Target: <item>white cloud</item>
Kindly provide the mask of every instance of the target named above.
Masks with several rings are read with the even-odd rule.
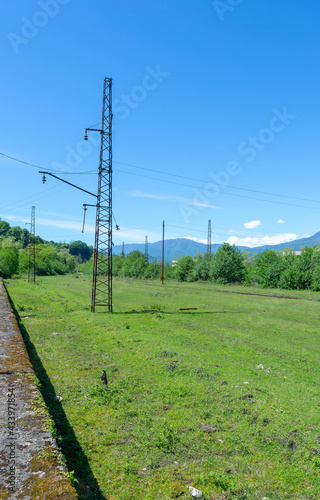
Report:
[[[63,220],[69,219],[70,220],[74,220],[74,218],[63,213],[52,212],[48,211],[40,210],[36,210],[36,216],[39,216],[39,214],[46,216],[51,216],[54,218],[60,218]]]
[[[125,243],[145,243],[145,236],[148,235],[148,239],[149,243],[156,242],[154,241],[159,241],[162,237],[161,228],[159,233],[147,231],[144,229],[133,229],[121,227],[119,232],[114,231],[113,236],[114,244],[116,245],[121,244],[121,241],[125,241]],[[119,238],[121,238],[120,240],[119,242]]]
[[[208,203],[203,202],[205,203],[198,202],[194,200],[191,198],[182,197],[173,195],[159,194],[144,193],[140,191],[135,191],[128,194],[133,197],[135,197],[153,199],[165,201],[169,201],[178,203],[182,203],[187,205],[203,207],[208,208],[216,209],[219,208]]]
[[[36,226],[43,226],[54,227],[62,229],[66,229],[78,231],[82,231],[82,222],[75,221],[70,220],[68,221],[64,220],[48,219],[37,217],[36,220]],[[30,222],[30,218],[27,218],[23,216],[17,216],[11,217],[3,216],[10,220],[21,224],[21,223],[25,224]],[[91,224],[85,224],[85,232],[88,233],[94,234],[95,230],[95,226]]]
[[[42,219],[38,218],[36,221],[36,225],[55,227],[62,229],[68,229],[78,231],[82,231],[82,222],[72,221],[50,220],[52,219]],[[94,225],[86,224],[85,227],[85,232],[88,233],[94,234],[95,230],[95,226]]]
[[[246,246],[252,248],[259,246],[268,245],[275,245],[283,243],[292,241],[297,239],[297,235],[293,233],[282,233],[284,234],[279,234],[275,236],[269,236],[252,238],[250,237],[239,238],[235,236],[231,236],[227,241],[229,244],[233,245],[242,246]]]
[[[285,222],[285,221],[281,219],[280,219],[276,222],[280,224],[286,223]]]
[[[199,243],[207,244],[207,239],[201,238],[196,238],[188,236],[187,236],[183,238],[188,239],[196,242]]]
[[[253,220],[253,221],[245,223],[244,222],[244,227],[247,229],[252,229],[257,227],[261,225],[261,223],[262,222],[258,221]]]
[[[157,241],[161,239],[161,230],[159,233],[142,230],[126,228],[121,227],[121,232],[113,231],[113,239],[115,244],[120,244],[124,240],[128,243],[144,243],[146,234],[148,234],[149,242],[153,241]],[[38,226],[44,226],[70,230],[81,232],[83,223],[78,221],[73,220],[69,221],[53,219],[49,219],[38,217],[36,220],[36,233]],[[30,221],[30,219],[24,216],[15,216],[10,219],[21,225]],[[95,234],[95,226],[92,224],[85,224],[85,234]],[[121,238],[121,242],[117,242],[118,236]],[[7,218],[9,217],[5,216],[3,217]]]

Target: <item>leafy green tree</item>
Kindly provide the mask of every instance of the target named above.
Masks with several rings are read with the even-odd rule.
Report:
[[[227,243],[223,243],[223,245],[219,248],[215,254],[212,262],[211,271],[211,276],[214,281],[221,283],[231,283],[242,282],[245,277],[245,273],[244,258],[239,249],[233,245]]]
[[[209,280],[211,276],[211,268],[214,257],[213,253],[207,252],[205,254],[201,255],[196,255],[196,259],[194,267],[191,274],[193,280],[195,281],[200,280],[204,281],[205,280]]]
[[[314,248],[313,255],[311,260],[312,268],[312,280],[311,287],[313,291],[320,291],[320,244],[319,246]]]
[[[168,263],[165,263],[164,266],[164,280],[169,280],[174,279],[175,275],[174,274],[174,267],[172,267],[172,265]]]
[[[144,278],[149,279],[155,279],[153,280],[161,279],[162,273],[162,269],[160,264],[156,262],[152,262],[154,263],[149,263],[145,270],[144,274]]]
[[[86,275],[92,276],[93,270],[93,254],[90,259],[87,261],[80,264],[78,269]]]
[[[26,248],[28,245],[30,241],[30,234],[28,230],[26,229],[22,229],[21,238],[21,243],[23,248]]]
[[[119,276],[121,275],[121,271],[124,260],[124,257],[121,255],[115,255],[114,257],[113,255],[112,266],[112,271],[114,276]]]
[[[13,236],[6,236],[8,237],[4,237],[1,241],[1,247],[14,248],[17,250],[18,250],[23,247],[22,246],[21,242],[16,240]]]
[[[4,278],[9,278],[14,274],[18,272],[19,264],[19,257],[17,249],[13,248],[5,247],[0,248],[0,275]]]
[[[20,226],[16,226],[11,228],[7,231],[7,236],[10,237],[14,238],[17,241],[21,241],[23,233],[23,231]]]
[[[146,269],[148,265],[145,258],[144,254],[137,250],[131,252],[126,256],[122,259],[124,260],[121,269],[121,277],[139,278],[143,278]]]
[[[301,255],[296,256],[292,262],[291,266],[286,269],[280,276],[279,285],[281,288],[292,289],[304,289],[311,288],[312,283],[313,279],[313,274],[315,266],[313,259],[314,249],[306,247],[302,252]]]
[[[68,271],[66,272],[72,272],[76,269],[77,264],[75,256],[71,255],[70,254],[67,248],[68,247],[64,247],[57,251],[56,256],[59,261],[66,266],[66,267]]]
[[[260,286],[265,287],[269,286],[270,276],[270,269],[273,267],[277,267],[280,257],[276,251],[272,250],[266,250],[266,251],[257,256],[254,262],[253,270],[252,275],[253,278]]]
[[[19,252],[19,271],[20,273],[24,273],[28,272],[29,258],[29,252],[27,248],[25,249],[20,249]]]
[[[193,258],[190,256],[184,256],[180,259],[179,259],[175,267],[174,268],[174,272],[176,277],[180,282],[184,282],[192,279],[192,272],[195,266],[195,262]]]
[[[41,238],[39,236],[35,236],[35,244],[41,244],[46,242]]]
[[[0,236],[5,236],[10,228],[10,224],[8,222],[2,221],[0,218]]]
[[[90,249],[86,243],[79,240],[76,241],[70,244],[69,249],[70,254],[76,256],[82,260],[82,261],[86,261],[89,260],[92,254],[92,249]]]
[[[280,287],[280,277],[292,264],[295,258],[294,254],[290,251],[286,251],[285,253],[276,252],[275,250],[267,250],[255,258],[253,266],[249,267],[247,270],[247,281],[249,276],[251,277],[251,281],[257,283],[262,287],[268,287],[273,288]]]

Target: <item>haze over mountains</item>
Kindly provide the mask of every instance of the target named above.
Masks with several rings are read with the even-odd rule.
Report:
[[[207,250],[207,245],[185,238],[173,239],[165,240],[165,261],[170,263],[173,259],[180,258],[184,255],[194,256],[198,253],[204,254]],[[320,231],[313,235],[313,236],[275,245],[266,245],[252,248],[248,247],[240,246],[238,248],[251,254],[255,253],[259,254],[269,249],[278,250],[289,248],[295,251],[299,251],[306,246],[312,247],[317,246],[320,242]],[[148,248],[149,260],[158,260],[162,258],[162,240],[154,243],[149,243]],[[138,250],[143,253],[145,252],[145,244],[131,243],[133,244],[125,244],[124,249],[125,256],[133,250]],[[116,256],[122,252],[122,245],[115,245],[113,248],[113,252]],[[212,244],[212,251],[214,254],[221,245],[221,244]]]

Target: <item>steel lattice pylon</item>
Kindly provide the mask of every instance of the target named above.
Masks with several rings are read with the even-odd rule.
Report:
[[[147,263],[148,261],[148,256],[149,258],[148,251],[148,236],[145,236],[145,259]]]
[[[28,281],[31,282],[35,282],[35,208],[36,207],[32,206],[31,213],[30,233],[29,244],[29,260],[28,277]]]
[[[211,245],[212,247],[211,242],[211,220],[208,220],[208,231],[207,248],[207,252],[211,253]]]
[[[105,78],[103,92],[103,105],[101,135],[100,157],[99,168],[96,219],[94,255],[92,295],[92,300],[91,311],[95,312],[96,306],[103,306],[107,307],[109,312],[112,312],[112,116],[112,79]]]

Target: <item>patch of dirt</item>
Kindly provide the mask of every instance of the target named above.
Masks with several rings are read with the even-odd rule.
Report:
[[[222,431],[224,429],[216,427],[215,425],[207,424],[201,424],[198,426],[199,430],[204,431],[209,433],[212,432]]]
[[[177,367],[176,365],[177,361],[173,361],[171,364],[166,367],[166,370],[169,371],[174,371]]]

